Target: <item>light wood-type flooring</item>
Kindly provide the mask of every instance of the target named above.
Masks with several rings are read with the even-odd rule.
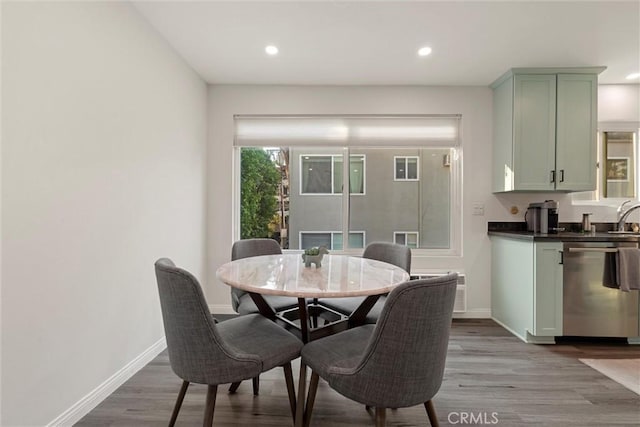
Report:
[[[553,345],[536,345],[524,343],[490,320],[455,320],[453,324],[445,373],[442,387],[434,399],[435,407],[441,425],[549,426],[640,426],[640,396],[579,361],[578,358],[640,358],[640,346],[630,346],[623,342],[601,341],[571,341]],[[170,369],[166,350],[134,376],[80,421],[77,426],[166,426],[182,381]],[[282,369],[277,368],[260,376],[260,396],[252,396],[251,380],[243,382],[236,394],[227,394],[227,386],[219,386],[214,419],[214,426],[287,426],[292,424]],[[318,389],[311,426],[374,426],[373,417],[364,406],[344,398],[332,390],[321,380]],[[197,426],[202,424],[206,386],[191,384],[176,425],[181,426]],[[425,408],[421,406],[387,411],[387,426],[428,426]],[[297,383],[297,362],[293,372]]]

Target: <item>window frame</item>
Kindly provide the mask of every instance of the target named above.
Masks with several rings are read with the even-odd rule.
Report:
[[[299,196],[341,196],[344,192],[334,192],[335,184],[336,158],[344,158],[344,154],[321,154],[317,153],[309,154],[300,154],[299,157],[300,161],[299,168]],[[314,157],[331,157],[331,193],[323,193],[303,192],[304,183],[303,182],[303,165],[305,158]],[[362,196],[366,195],[366,155],[361,154],[349,155],[349,168],[351,165],[351,157],[358,157],[362,159],[363,165],[362,169],[363,181],[362,192],[354,193],[349,192],[350,195],[358,196]],[[343,188],[344,186],[344,177],[343,179]]]
[[[415,182],[420,181],[420,156],[393,156],[394,168],[394,181],[403,182]],[[407,178],[408,172],[408,159],[416,159],[416,178]],[[405,171],[405,178],[397,178],[397,159],[404,159]]]
[[[318,147],[338,149],[347,154],[351,148],[446,148],[451,150],[451,179],[449,191],[449,246],[440,248],[423,248],[413,251],[413,257],[443,257],[460,258],[464,257],[463,226],[463,179],[465,139],[463,135],[464,121],[462,114],[381,114],[343,115],[338,114],[282,115],[257,114],[252,115],[234,114],[233,163],[232,226],[230,232],[231,240],[237,240],[240,233],[240,155],[242,147],[253,147],[262,148],[275,146],[293,148]],[[342,216],[343,232],[348,232],[349,216],[349,193],[342,192]],[[338,252],[353,255],[361,255],[362,249],[347,249]],[[285,249],[285,251],[299,252],[299,249]],[[289,194],[296,191],[291,186]],[[407,122],[407,129],[400,129]],[[287,128],[291,123],[293,132]]]

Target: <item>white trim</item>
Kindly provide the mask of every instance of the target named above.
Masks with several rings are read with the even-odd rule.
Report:
[[[462,231],[464,226],[462,213],[463,211],[463,176],[462,178],[463,165],[462,132],[459,133],[459,146],[451,149],[451,162],[450,166],[451,170],[450,207],[450,238],[449,242],[450,248],[443,250],[432,250],[428,253],[434,255],[439,255],[441,251],[443,255],[463,257],[463,240]]]
[[[2,348],[1,343],[3,342],[2,338],[4,329],[2,326],[2,310],[1,308],[2,304],[0,304],[0,424],[2,420],[2,394],[1,379],[3,378],[2,371]],[[2,262],[3,258],[1,249],[2,245],[0,245],[0,301],[3,301],[1,296],[3,287],[2,282],[2,277],[4,277],[2,273]],[[2,198],[0,198],[0,242],[4,241],[3,238],[2,224],[4,223],[2,220]],[[2,188],[2,154],[2,142],[0,137],[0,188]],[[3,118],[5,117],[2,113],[2,102],[0,102],[0,129],[4,121]],[[2,93],[2,82],[4,81],[2,78],[2,67],[0,67],[0,97]],[[0,5],[0,23],[2,20],[2,8]],[[2,31],[0,31],[0,47],[2,44]],[[6,150],[6,143],[5,148]]]
[[[231,305],[229,304],[208,304],[208,306],[210,313],[215,314],[237,314],[233,309]]]
[[[415,182],[420,180],[420,156],[394,156],[393,160],[394,164],[394,176],[393,174],[394,181],[401,182]],[[417,178],[407,178],[408,170],[408,158],[416,158],[416,165],[417,169],[416,172]],[[397,178],[397,159],[404,159],[405,169],[405,178]]]
[[[166,341],[164,336],[109,378],[49,423],[46,425],[51,427],[70,426],[76,423],[110,395],[136,373],[166,349]]]
[[[232,224],[231,237],[229,245],[236,240],[240,239],[241,233],[241,159],[242,147],[236,147],[233,151],[232,176],[232,207],[231,205],[232,213]]]
[[[466,319],[491,319],[491,309],[472,309],[465,312],[453,312],[453,318]]]

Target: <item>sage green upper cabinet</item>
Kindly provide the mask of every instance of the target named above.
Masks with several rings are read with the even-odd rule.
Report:
[[[575,68],[512,69],[491,85],[494,91],[493,108],[494,117],[493,176],[493,192],[524,191],[588,191],[596,188],[597,75],[606,67]]]

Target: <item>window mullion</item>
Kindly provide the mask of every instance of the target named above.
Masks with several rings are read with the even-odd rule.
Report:
[[[348,250],[349,248],[349,237],[350,201],[350,151],[348,147],[343,147],[343,172],[342,205],[342,223],[343,245],[343,251]]]

